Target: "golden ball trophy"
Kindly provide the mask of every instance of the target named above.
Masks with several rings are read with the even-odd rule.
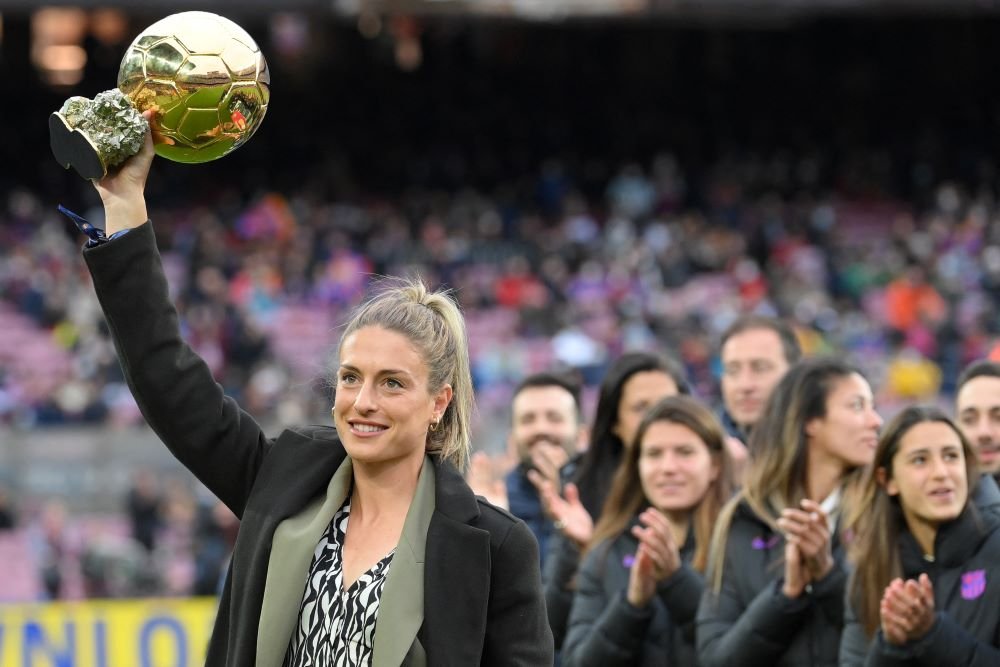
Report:
[[[51,148],[58,162],[66,168],[72,167],[85,179],[101,179],[113,168],[141,149],[149,123],[152,127],[156,154],[180,163],[200,163],[220,158],[246,142],[257,131],[267,110],[270,93],[270,79],[266,61],[253,39],[233,21],[209,12],[191,11],[171,15],[146,28],[130,45],[120,64],[117,88],[100,93],[92,100],[82,97],[70,97],[59,111],[51,114],[49,122]],[[142,113],[150,109],[154,112],[148,125]]]

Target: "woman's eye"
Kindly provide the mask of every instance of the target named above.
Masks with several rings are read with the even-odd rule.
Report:
[[[342,374],[339,381],[343,384],[351,384],[356,380],[356,376],[352,374]]]
[[[404,386],[397,380],[392,378],[386,379],[386,384],[389,388],[394,389],[400,389]]]

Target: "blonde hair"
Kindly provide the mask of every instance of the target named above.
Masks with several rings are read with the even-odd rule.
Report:
[[[379,327],[402,334],[416,347],[428,369],[428,391],[434,395],[447,384],[452,387],[452,399],[434,430],[428,430],[426,448],[463,471],[469,458],[471,446],[471,417],[474,407],[474,400],[466,331],[464,319],[449,290],[430,291],[421,279],[382,279],[376,284],[375,295],[354,312],[341,337],[340,344],[351,334],[366,327]]]

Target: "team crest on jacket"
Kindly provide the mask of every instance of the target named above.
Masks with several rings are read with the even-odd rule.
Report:
[[[760,536],[753,538],[751,545],[754,550],[768,550],[777,545],[780,539],[780,535],[775,534],[768,537]]]
[[[961,596],[967,600],[973,600],[978,598],[984,593],[986,586],[986,579],[985,570],[981,569],[968,572],[961,575]]]

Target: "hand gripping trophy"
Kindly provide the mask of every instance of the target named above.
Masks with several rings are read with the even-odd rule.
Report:
[[[67,168],[72,167],[85,179],[97,179],[141,149],[148,125],[141,112],[153,109],[152,124],[156,154],[181,163],[200,163],[220,158],[246,142],[258,128],[266,112],[270,94],[270,78],[266,62],[256,43],[244,30],[230,20],[209,12],[191,11],[171,15],[151,25],[134,40],[121,61],[116,88],[97,94],[93,100],[72,96],[49,118],[50,144],[57,161]]]

